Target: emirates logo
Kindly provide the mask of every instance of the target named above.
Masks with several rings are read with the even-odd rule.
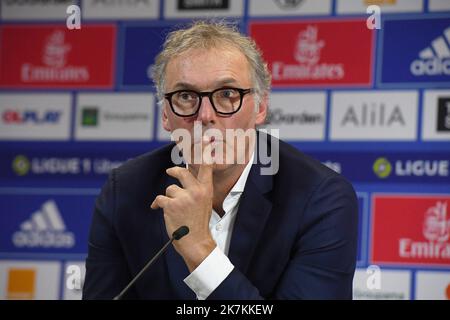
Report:
[[[87,66],[71,65],[69,59],[69,53],[72,49],[72,45],[67,43],[66,34],[62,29],[57,29],[50,33],[42,47],[42,60],[41,64],[25,63],[21,65],[21,80],[24,82],[40,83],[50,81],[64,84],[65,83],[81,83],[89,81],[90,78],[90,74]]]
[[[425,214],[425,218],[423,226],[423,233],[424,237],[430,241],[444,242],[448,240],[450,236],[450,217],[447,217],[447,203],[438,201],[435,206],[431,207],[427,210]]]
[[[292,54],[297,63],[295,64],[289,64],[282,61],[274,61],[272,67],[272,76],[275,81],[279,80],[283,81],[290,80],[308,81],[313,80],[337,80],[342,79],[345,75],[344,65],[341,63],[336,63],[320,62],[321,58],[321,50],[325,47],[326,42],[318,37],[318,25],[307,25],[305,29],[302,30],[298,33],[296,45]]]
[[[60,68],[66,65],[67,57],[68,52],[71,50],[71,45],[65,43],[65,33],[60,30],[56,30],[49,36],[46,45],[44,46],[43,61],[47,66],[52,67]]]
[[[302,64],[310,64],[308,65],[316,64],[320,59],[320,55],[321,49],[325,46],[325,42],[322,40],[318,40],[318,32],[317,27],[309,25],[305,28],[307,29],[299,33],[298,37],[297,46],[297,50],[294,56],[297,61]]]

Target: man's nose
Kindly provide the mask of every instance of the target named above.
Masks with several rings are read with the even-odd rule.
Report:
[[[210,99],[206,96],[204,96],[201,102],[200,108],[198,114],[197,120],[202,122],[202,124],[207,124],[215,121],[216,113],[211,103]]]

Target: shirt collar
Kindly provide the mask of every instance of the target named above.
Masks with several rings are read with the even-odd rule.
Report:
[[[253,150],[252,154],[247,164],[238,180],[233,187],[230,192],[230,194],[237,193],[242,193],[244,190],[247,179],[252,165],[254,160],[254,155],[255,151]]]

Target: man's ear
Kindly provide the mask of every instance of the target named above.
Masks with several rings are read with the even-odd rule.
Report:
[[[171,127],[168,119],[168,115],[167,114],[168,110],[166,105],[163,105],[162,107],[162,111],[161,115],[162,119],[162,123],[163,127],[166,131],[171,132]]]
[[[263,94],[259,103],[258,108],[256,111],[256,115],[255,124],[258,125],[263,125],[265,122],[267,116],[268,106],[269,97],[267,92]]]

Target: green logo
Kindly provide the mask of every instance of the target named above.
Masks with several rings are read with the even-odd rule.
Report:
[[[29,172],[30,168],[30,162],[27,157],[26,157],[22,155],[18,155],[13,159],[12,166],[13,170],[17,175],[22,176],[26,175]]]
[[[97,126],[98,124],[98,108],[91,107],[87,107],[82,109],[82,113],[81,122],[82,126]]]
[[[380,178],[386,178],[390,175],[392,170],[392,166],[390,162],[385,158],[378,158],[373,165],[373,170],[376,175]]]

